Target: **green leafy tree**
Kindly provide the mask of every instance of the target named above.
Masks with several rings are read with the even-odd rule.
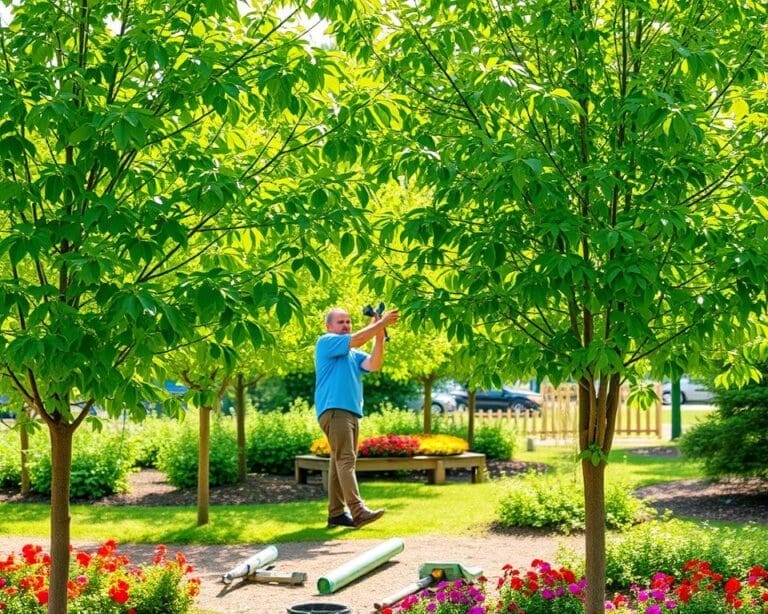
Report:
[[[234,377],[234,371],[236,364],[236,351],[230,346],[202,340],[174,352],[172,372],[178,372],[181,379],[189,389],[189,393],[185,395],[198,412],[199,416],[198,474],[197,487],[197,526],[208,524],[210,513],[210,470],[211,414],[216,413],[227,390]]]
[[[0,371],[49,430],[52,456],[50,612],[65,612],[70,533],[68,500],[72,436],[97,402],[114,415],[126,409],[137,420],[146,412],[144,402],[160,398],[161,354],[215,332],[209,343],[262,346],[267,340],[253,314],[268,311],[283,325],[297,312],[287,283],[297,270],[319,271],[316,238],[341,240],[362,216],[346,195],[356,189],[350,170],[365,149],[354,108],[365,87],[352,82],[356,72],[333,51],[309,48],[298,32],[294,11],[279,17],[271,3],[252,2],[249,15],[242,15],[236,2],[206,1],[191,5],[155,1],[55,3],[32,0],[10,5],[11,18],[0,23],[0,277]]]
[[[381,219],[378,237],[383,251],[394,236],[409,252],[405,265],[384,275],[372,256],[367,272],[373,287],[430,318],[438,317],[451,339],[472,347],[481,336],[498,347],[490,353],[502,368],[486,363],[488,380],[510,374],[579,382],[579,443],[586,504],[586,572],[590,582],[585,611],[592,614],[603,611],[605,568],[605,461],[612,445],[620,386],[649,368],[653,376],[674,376],[708,358],[708,350],[723,342],[734,348],[750,335],[749,314],[762,311],[765,302],[767,190],[765,179],[766,123],[765,6],[758,2],[665,3],[624,1],[555,3],[545,0],[505,5],[482,2],[388,2],[384,5],[353,0],[315,4],[330,21],[339,46],[357,54],[391,82],[390,99],[408,104],[381,132],[379,177],[406,181],[429,196],[430,204]]]

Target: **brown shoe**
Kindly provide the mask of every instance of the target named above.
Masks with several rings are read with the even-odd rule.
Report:
[[[385,511],[384,509],[372,510],[364,508],[358,515],[354,517],[354,526],[358,528],[371,523],[377,520],[382,517]]]

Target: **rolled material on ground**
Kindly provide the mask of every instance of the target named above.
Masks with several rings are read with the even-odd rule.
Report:
[[[233,568],[222,576],[222,580],[224,584],[230,584],[235,578],[248,576],[256,572],[256,570],[274,561],[278,558],[278,552],[276,546],[269,546],[255,554],[239,565]]]
[[[317,588],[320,594],[330,594],[361,576],[368,573],[386,562],[404,549],[404,543],[402,539],[392,538],[364,552],[340,566],[328,572],[319,578],[317,582]]]

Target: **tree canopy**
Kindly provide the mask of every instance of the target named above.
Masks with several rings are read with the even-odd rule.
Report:
[[[512,4],[433,2],[318,2],[341,46],[373,66],[389,84],[393,102],[407,101],[400,113],[403,125],[382,136],[380,174],[430,193],[430,204],[379,221],[378,235],[383,252],[394,236],[409,254],[397,271],[369,265],[371,283],[445,328],[451,338],[473,345],[480,337],[505,372],[579,382],[579,434],[588,511],[587,538],[588,612],[602,611],[604,508],[602,483],[605,458],[611,447],[621,381],[647,375],[674,376],[708,358],[708,351],[726,338],[731,348],[755,332],[750,315],[765,312],[766,239],[768,211],[765,175],[766,123],[765,7],[759,3],[622,1],[554,3],[546,0]],[[732,377],[738,381],[753,373],[739,365]]]

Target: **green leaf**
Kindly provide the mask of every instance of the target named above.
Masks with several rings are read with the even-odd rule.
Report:
[[[77,145],[84,141],[85,141],[92,137],[95,133],[93,126],[89,124],[83,124],[70,133],[68,140],[68,145]]]
[[[354,251],[355,245],[355,241],[354,236],[350,233],[344,233],[341,237],[339,247],[340,252],[343,257],[347,257]]]
[[[281,326],[286,325],[291,319],[293,312],[290,302],[282,297],[280,297],[276,304],[276,313],[279,322]]]

